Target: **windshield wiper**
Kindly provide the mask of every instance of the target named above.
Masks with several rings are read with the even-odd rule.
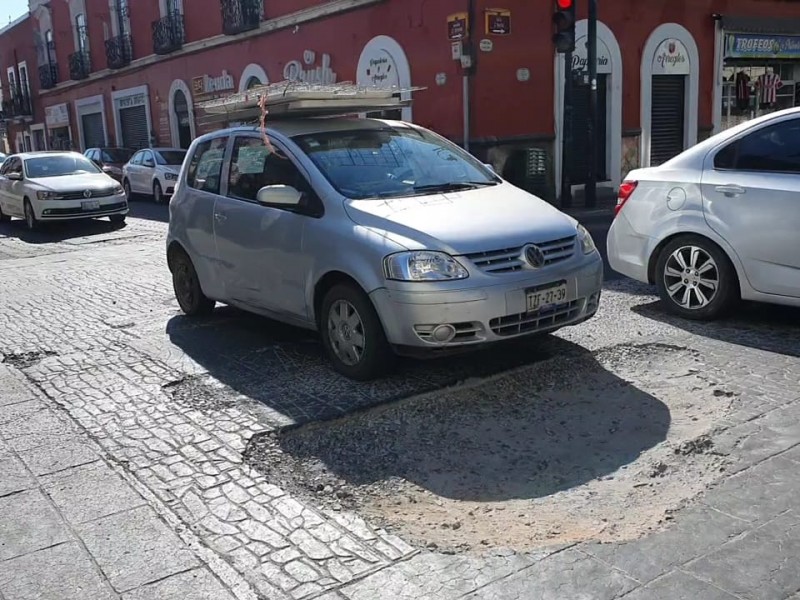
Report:
[[[414,187],[414,192],[425,192],[429,191],[433,192],[440,191],[440,192],[455,191],[470,189],[474,189],[482,187],[492,186],[496,185],[496,182],[482,182],[469,181],[465,182],[452,182],[415,186]]]

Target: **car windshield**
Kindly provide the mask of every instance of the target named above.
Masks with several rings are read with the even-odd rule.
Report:
[[[178,150],[169,150],[165,151],[159,151],[155,152],[157,162],[161,165],[182,165],[184,159],[186,155],[186,151]]]
[[[92,162],[83,156],[77,155],[59,155],[38,157],[25,160],[25,169],[29,178],[40,178],[101,172]]]
[[[128,161],[135,151],[131,149],[123,148],[107,148],[102,150],[101,158],[106,162],[122,164]]]
[[[353,199],[403,197],[497,185],[501,181],[485,166],[457,146],[430,132],[409,127],[386,127],[378,129],[330,132],[297,136],[293,138],[340,194]]]

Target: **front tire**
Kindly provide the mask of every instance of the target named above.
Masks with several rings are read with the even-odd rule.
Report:
[[[162,188],[159,182],[155,181],[153,185],[153,196],[155,203],[160,205],[164,203],[164,197]]]
[[[655,275],[657,289],[662,302],[668,311],[678,316],[693,320],[713,320],[729,312],[740,298],[736,273],[726,254],[715,244],[700,236],[694,235],[683,235],[674,239],[663,248],[657,260]]]
[[[117,214],[113,215],[110,215],[109,218],[110,222],[116,224],[120,224],[124,223],[126,219],[126,215],[122,214]]]
[[[26,224],[28,231],[36,231],[39,227],[39,222],[36,216],[29,199],[26,198],[24,201],[24,211]]]
[[[129,180],[127,178],[123,180],[123,188],[126,198],[128,202],[132,201],[134,199],[134,195],[131,188]]]
[[[3,213],[2,208],[0,205],[0,223],[7,223],[11,221],[11,217],[10,216]]]
[[[173,260],[172,269],[173,288],[176,298],[182,311],[189,316],[207,316],[214,310],[215,301],[206,297],[201,288],[198,275],[189,256],[183,251],[177,251]]]
[[[335,370],[350,379],[365,381],[377,378],[389,371],[395,361],[395,356],[387,340],[380,320],[368,296],[361,290],[350,284],[338,284],[327,292],[322,302],[320,318],[320,329],[324,348]]]

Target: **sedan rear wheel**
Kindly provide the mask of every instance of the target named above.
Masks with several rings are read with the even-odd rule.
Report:
[[[689,235],[677,238],[666,245],[660,253],[656,269],[656,282],[661,300],[669,311],[682,317],[697,320],[711,320],[721,316],[730,309],[739,297],[736,274],[729,260],[722,250],[710,241],[699,236]]]

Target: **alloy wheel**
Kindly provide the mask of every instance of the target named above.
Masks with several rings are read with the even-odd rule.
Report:
[[[720,271],[714,259],[707,251],[696,245],[678,247],[668,258],[665,265],[663,274],[665,287],[669,296],[674,303],[686,309],[695,310],[708,306],[714,299],[719,289],[720,283]]]
[[[337,358],[347,366],[357,365],[363,358],[365,347],[365,334],[363,321],[355,307],[348,301],[339,298],[331,307],[328,317],[328,331],[331,346]]]

